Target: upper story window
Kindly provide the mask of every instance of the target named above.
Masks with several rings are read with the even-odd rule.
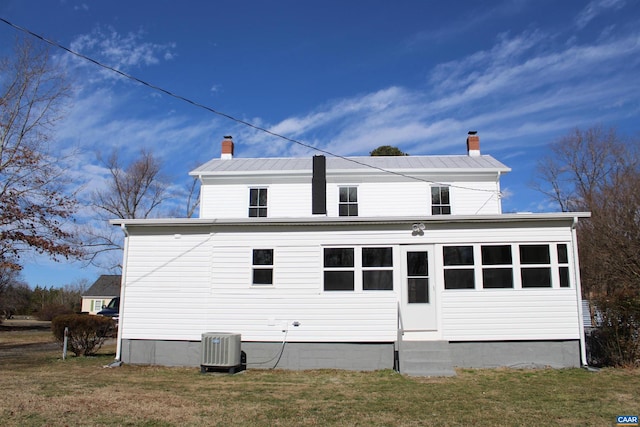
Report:
[[[431,189],[431,195],[432,215],[447,215],[451,214],[451,210],[449,188],[448,186],[432,186]]]
[[[251,188],[250,191],[248,217],[267,217],[267,188]]]
[[[358,216],[358,208],[357,191],[357,187],[353,186],[354,187],[339,187],[339,216]]]

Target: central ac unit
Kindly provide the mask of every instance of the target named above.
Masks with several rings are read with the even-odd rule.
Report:
[[[225,368],[235,372],[235,368],[241,365],[241,334],[212,332],[202,333],[201,372],[206,372],[208,368]]]

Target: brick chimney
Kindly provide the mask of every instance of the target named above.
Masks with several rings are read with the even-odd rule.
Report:
[[[478,134],[477,136],[477,131],[469,131],[466,143],[467,143],[467,147],[468,155],[473,157],[480,156],[480,142]]]
[[[233,158],[234,150],[234,144],[232,138],[232,136],[224,136],[224,139],[222,140],[221,155],[221,159],[231,159]]]

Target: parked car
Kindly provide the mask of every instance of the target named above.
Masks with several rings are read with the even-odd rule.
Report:
[[[117,320],[119,316],[120,297],[116,297],[111,300],[107,305],[102,305],[102,310],[97,313],[97,315],[114,318],[114,320]]]

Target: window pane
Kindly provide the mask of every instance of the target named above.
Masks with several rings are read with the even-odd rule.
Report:
[[[431,199],[432,205],[439,205],[441,204],[440,191],[440,187],[431,187]]]
[[[559,263],[568,263],[568,256],[567,245],[565,244],[558,244],[557,248],[558,260]]]
[[[273,249],[254,249],[253,252],[253,265],[273,265]]]
[[[451,214],[451,210],[450,206],[443,206],[442,205],[440,214],[448,215]]]
[[[441,204],[446,205],[450,204],[449,197],[449,188],[447,187],[442,187],[441,186],[440,191]]]
[[[550,264],[549,245],[521,245],[519,249],[520,249],[520,262],[523,264]]]
[[[324,271],[324,291],[354,291],[354,271]]]
[[[267,189],[259,189],[259,206],[263,206],[261,207],[267,206]]]
[[[358,216],[358,205],[356,204],[351,204],[346,206],[348,206],[348,216]]]
[[[339,207],[339,216],[349,216],[349,205],[345,204],[340,204]]]
[[[427,252],[407,252],[407,272],[408,276],[428,276],[428,263]]]
[[[357,201],[357,187],[348,187],[349,198],[349,202],[356,203]]]
[[[259,215],[258,208],[249,208],[249,217],[258,217]]]
[[[560,287],[570,287],[569,271],[569,267],[561,267],[559,268],[560,278]]]
[[[474,289],[475,287],[474,270],[470,269],[445,269],[445,289]]]
[[[363,272],[363,290],[393,290],[393,271],[389,270],[368,270]]]
[[[510,264],[512,263],[511,246],[509,245],[503,245],[499,246],[481,246],[482,260],[482,265],[493,265]]]
[[[465,265],[474,265],[473,250],[473,246],[449,246],[443,248],[444,262],[444,266]]]
[[[511,268],[484,268],[483,271],[483,288],[513,288],[513,274]]]
[[[324,267],[354,267],[354,248],[324,248]]]
[[[340,188],[339,189],[339,201],[344,203],[348,202],[348,188],[346,187],[342,187]]]
[[[252,206],[258,206],[258,189],[250,189],[250,200],[249,205]]]
[[[408,303],[429,303],[429,279],[425,278],[409,278],[408,281]]]
[[[270,285],[274,282],[272,280],[273,278],[273,269],[253,269],[253,284],[266,285]]]
[[[541,268],[522,268],[521,272],[522,282],[522,288],[541,287],[551,287],[551,268],[539,267]]]
[[[362,248],[362,267],[393,267],[392,254],[392,248]]]

